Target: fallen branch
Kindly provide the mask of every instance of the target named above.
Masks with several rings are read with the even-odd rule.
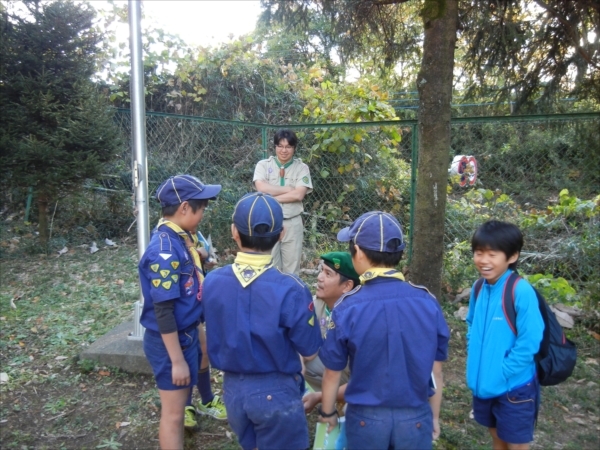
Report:
[[[75,439],[84,437],[88,434],[86,432],[85,434],[75,435],[51,435],[47,434],[45,437],[53,439]]]
[[[75,411],[75,408],[74,410],[68,411],[64,413],[59,414],[59,415],[49,419],[47,419],[45,420],[49,422],[59,418],[67,415]]]

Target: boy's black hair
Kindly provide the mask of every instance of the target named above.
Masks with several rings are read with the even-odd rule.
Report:
[[[394,252],[380,252],[368,249],[361,248],[361,249],[370,262],[376,266],[380,266],[392,268],[396,266],[400,261],[404,251]],[[387,244],[397,248],[401,244],[400,239],[392,239]],[[349,243],[349,250],[352,257],[356,254],[356,250],[352,239]]]
[[[248,236],[238,231],[242,247],[259,251],[263,252],[272,250],[272,249],[278,241],[280,234],[273,236],[266,237]],[[258,224],[254,229],[255,232],[260,233],[266,233],[269,229],[269,225],[265,224]]]
[[[287,129],[281,129],[276,131],[274,135],[274,145],[277,146],[282,139],[286,139],[289,145],[296,149],[298,140],[296,135],[294,131]]]
[[[523,236],[519,228],[515,225],[511,223],[494,220],[490,220],[479,226],[473,235],[471,242],[472,251],[473,253],[477,250],[494,250],[503,252],[508,260],[515,254],[520,253],[523,246]],[[517,268],[518,260],[509,265],[509,269],[515,270]]]
[[[187,200],[190,207],[194,213],[200,208],[204,206],[205,207],[208,205],[209,201],[208,199],[191,199]],[[177,211],[181,204],[180,202],[179,204],[162,207],[162,216],[173,216]]]

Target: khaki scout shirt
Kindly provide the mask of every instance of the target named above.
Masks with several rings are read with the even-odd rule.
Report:
[[[295,188],[300,186],[308,188],[307,194],[311,193],[313,189],[309,168],[298,158],[294,158],[293,162],[289,167],[285,169],[284,185]],[[256,166],[253,179],[253,185],[256,180],[265,181],[274,186],[280,186],[280,178],[279,176],[280,170],[275,160],[276,156],[272,156],[267,159],[259,161]],[[283,214],[285,219],[289,219],[297,216],[303,212],[303,206],[302,202],[293,202],[291,203],[282,203]]]
[[[330,314],[328,315],[326,311],[326,303],[314,295],[313,296],[314,311],[320,326],[321,332],[323,339],[326,339],[327,329],[331,321]]]

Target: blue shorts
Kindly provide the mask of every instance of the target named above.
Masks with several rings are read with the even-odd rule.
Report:
[[[427,402],[423,406],[416,408],[399,408],[364,406],[348,404],[346,414],[346,432],[348,448],[353,449],[385,449],[394,448],[427,450],[432,448],[433,418],[431,408]]]
[[[224,391],[223,398],[227,411],[228,422],[238,438],[239,443],[243,449],[305,449],[309,447],[308,427],[300,392],[304,389],[304,380],[301,374],[268,373],[264,374],[244,374],[225,372],[223,386]]]
[[[189,367],[191,380],[191,384],[187,386],[177,386],[172,383],[172,364],[160,333],[149,329],[145,330],[143,342],[143,348],[146,356],[153,370],[157,386],[161,390],[178,390],[188,388],[197,384],[200,348],[199,342],[197,325],[193,325],[178,333],[180,343],[184,357]]]
[[[537,376],[531,381],[500,396],[489,399],[481,399],[473,396],[473,408],[475,420],[480,424],[489,428],[496,428],[498,437],[504,442],[512,444],[525,444],[533,441],[533,434],[539,408],[540,394],[540,388]]]

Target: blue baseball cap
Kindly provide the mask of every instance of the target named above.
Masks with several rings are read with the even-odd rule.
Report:
[[[247,236],[260,237],[268,237],[278,235],[283,230],[283,213],[281,205],[271,195],[258,192],[245,194],[238,202],[235,207],[233,215],[233,222],[240,233]],[[268,231],[261,233],[256,232],[255,227],[262,224],[268,225]]]
[[[388,213],[380,211],[373,211],[364,214],[354,221],[352,225],[339,231],[337,239],[342,242],[352,241],[361,248],[381,252],[398,252],[404,250],[405,246],[402,229],[400,224],[395,217]],[[392,239],[398,239],[399,244],[395,241]]]
[[[205,185],[197,178],[191,175],[177,175],[171,177],[160,185],[156,192],[156,197],[162,207],[177,205],[187,200],[196,199],[200,200],[205,199],[210,200],[214,200],[221,190],[221,185]]]

